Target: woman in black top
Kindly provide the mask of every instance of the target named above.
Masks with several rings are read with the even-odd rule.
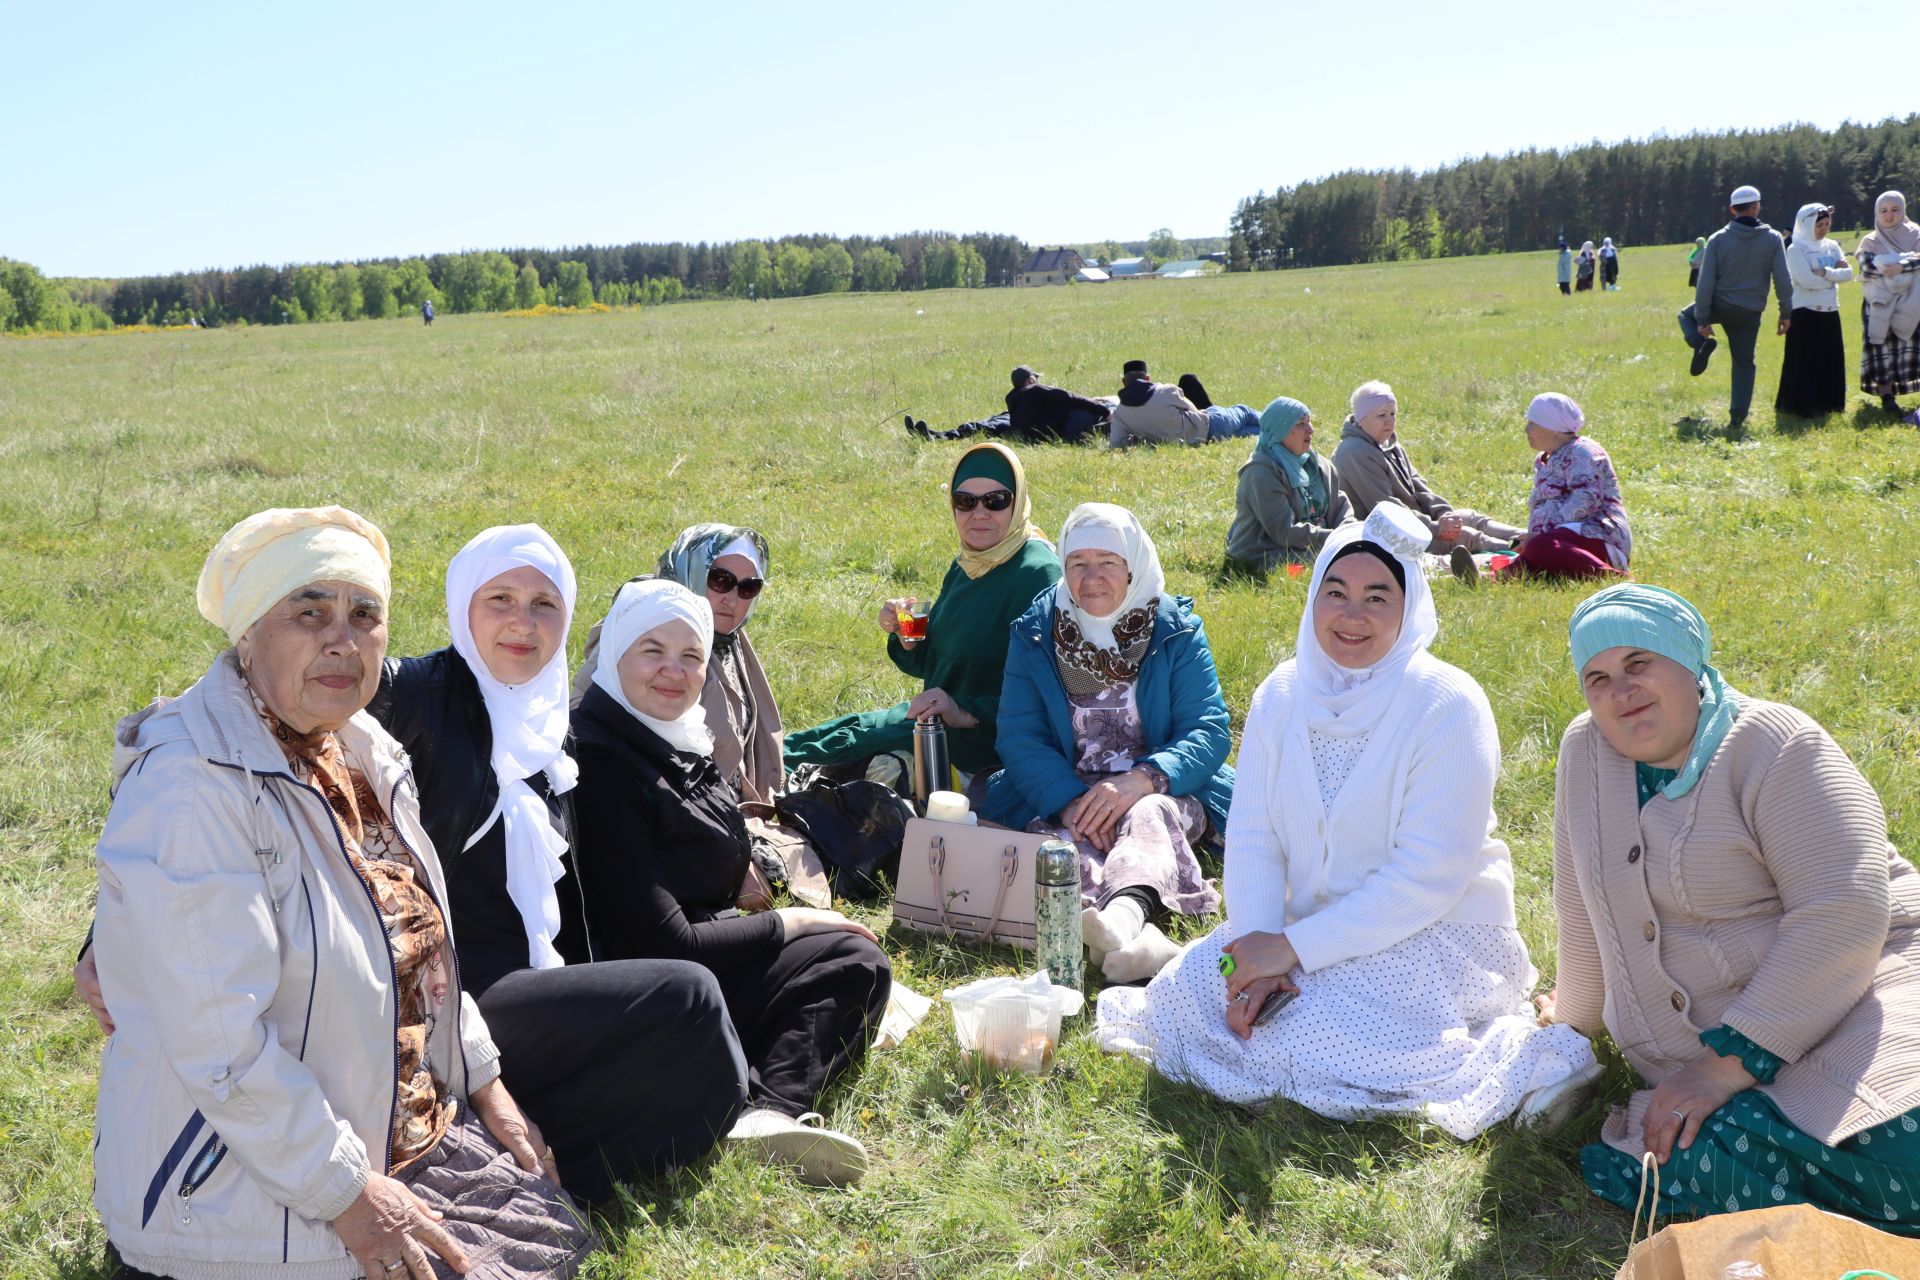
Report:
[[[797,1165],[806,1180],[839,1185],[859,1178],[866,1154],[856,1139],[816,1127],[812,1108],[823,1088],[863,1055],[887,1002],[891,969],[868,928],[834,911],[792,906],[743,916],[735,906],[752,857],[737,795],[715,766],[700,697],[714,632],[709,604],[676,582],[656,579],[625,584],[603,624],[594,680],[573,714],[581,781],[576,802],[587,931],[603,956],[696,960],[717,977],[748,1064],[749,1107],[727,1136],[766,1158]]]
[[[586,927],[587,886],[573,842],[577,771],[568,753],[565,639],[575,597],[574,573],[562,550],[536,525],[491,528],[475,537],[451,562],[446,583],[452,646],[420,657],[389,661],[370,711],[410,753],[425,825],[447,870],[449,905],[460,942],[456,963],[500,1047],[507,1084],[552,1147],[569,1191],[593,1201],[609,1199],[614,1182],[686,1163],[706,1152],[729,1127],[744,1101],[745,1066],[714,977],[699,966],[671,960],[614,959]]]

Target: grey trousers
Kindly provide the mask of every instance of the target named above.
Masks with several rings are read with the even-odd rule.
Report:
[[[1763,313],[1720,304],[1712,311],[1712,322],[1722,327],[1732,364],[1731,377],[1730,424],[1737,425],[1744,423],[1750,409],[1756,377],[1755,348]],[[1695,306],[1690,304],[1678,313],[1677,320],[1689,346],[1696,349],[1705,341],[1699,334]]]

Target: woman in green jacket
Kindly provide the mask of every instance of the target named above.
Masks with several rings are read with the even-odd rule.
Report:
[[[947,489],[961,547],[924,619],[923,639],[903,636],[902,618],[912,618],[919,601],[914,597],[887,600],[879,607],[878,624],[887,635],[888,656],[899,670],[924,682],[921,694],[890,707],[842,716],[785,736],[784,759],[789,770],[803,764],[852,767],[888,752],[910,757],[914,721],[935,716],[946,726],[951,764],[968,775],[1000,766],[995,750],[996,720],[1011,623],[1025,611],[1038,593],[1059,580],[1062,570],[1055,550],[1029,520],[1031,505],[1024,472],[1014,451],[996,442],[983,442],[961,454]]]

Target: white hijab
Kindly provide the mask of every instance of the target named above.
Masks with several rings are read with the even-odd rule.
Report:
[[[494,810],[466,841],[468,849],[499,819],[504,825],[508,892],[523,920],[529,943],[529,963],[536,968],[555,968],[565,964],[552,943],[561,925],[555,884],[565,873],[559,856],[568,848],[564,836],[553,827],[549,807],[526,783],[533,774],[544,771],[553,795],[571,791],[578,778],[577,766],[564,750],[569,721],[565,628],[572,620],[576,595],[575,575],[565,554],[543,529],[530,524],[490,528],[475,536],[449,563],[446,581],[447,616],[454,647],[476,678],[488,713],[492,738],[491,761],[500,794]],[[473,596],[491,579],[519,567],[532,567],[545,575],[562,596],[565,612],[561,644],[530,682],[512,687],[495,678],[479,653],[468,621]]]
[[[1096,648],[1116,650],[1113,627],[1122,617],[1165,592],[1166,584],[1155,545],[1134,515],[1125,508],[1109,503],[1083,503],[1072,511],[1063,526],[1058,549],[1062,562],[1075,550],[1103,550],[1123,557],[1129,569],[1129,586],[1117,609],[1102,618],[1086,613],[1073,600],[1064,577],[1055,586],[1055,607],[1068,613],[1079,628],[1083,638]]]
[[[1305,727],[1335,736],[1350,737],[1371,733],[1387,715],[1409,664],[1426,651],[1438,632],[1437,616],[1423,568],[1423,557],[1431,535],[1413,514],[1395,501],[1379,502],[1363,525],[1348,524],[1333,531],[1317,557],[1296,641],[1296,719],[1304,718]],[[1388,551],[1400,565],[1406,578],[1402,622],[1396,643],[1381,660],[1366,669],[1342,667],[1323,651],[1314,627],[1313,606],[1332,561],[1346,546],[1363,540]]]
[[[627,711],[677,751],[711,757],[715,745],[695,685],[691,706],[675,720],[661,720],[641,712],[629,701],[621,685],[617,665],[632,645],[653,629],[677,619],[694,627],[703,655],[712,656],[714,629],[710,602],[675,581],[657,578],[626,583],[619,591],[602,626],[594,682]]]

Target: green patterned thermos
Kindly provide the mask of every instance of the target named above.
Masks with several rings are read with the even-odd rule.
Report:
[[[1083,943],[1081,927],[1081,895],[1079,857],[1074,844],[1058,839],[1048,839],[1037,850],[1035,869],[1035,929],[1037,961],[1053,984],[1083,991]]]

